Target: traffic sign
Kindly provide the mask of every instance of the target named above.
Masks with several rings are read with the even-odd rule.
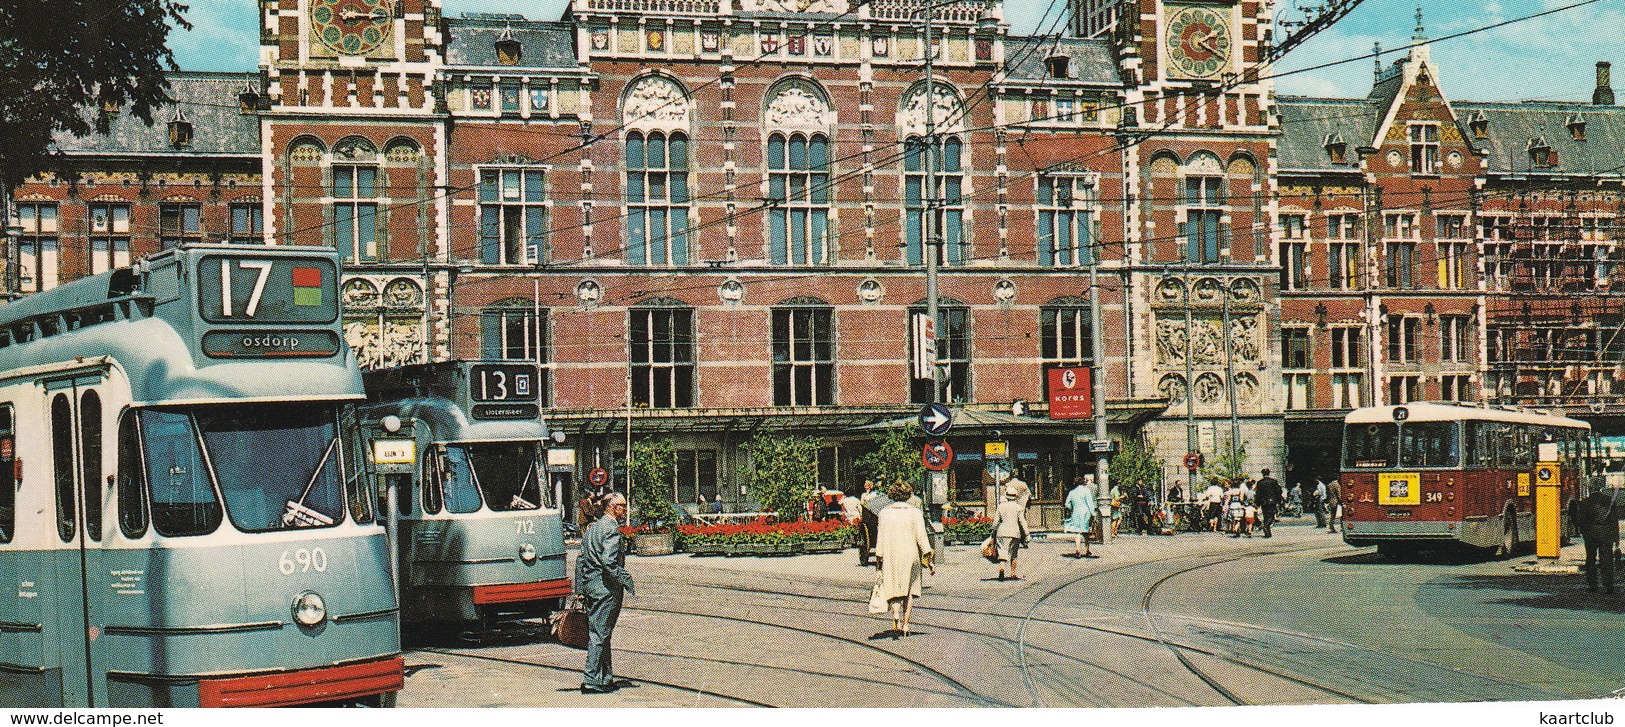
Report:
[[[1008,456],[1008,443],[1004,441],[989,441],[984,443],[984,456],[990,458],[1002,458]]]
[[[588,482],[594,486],[603,486],[608,482],[609,474],[607,470],[603,468],[592,468],[588,474]]]
[[[1187,470],[1193,473],[1200,469],[1203,463],[1203,456],[1199,453],[1193,452],[1187,454],[1184,458],[1184,465]]]
[[[951,428],[953,420],[952,412],[945,404],[933,403],[922,407],[919,414],[919,422],[922,429],[928,436],[937,437],[944,436]]]
[[[953,450],[947,442],[938,440],[925,443],[922,448],[921,462],[927,470],[935,472],[945,471],[952,463],[954,458]]]

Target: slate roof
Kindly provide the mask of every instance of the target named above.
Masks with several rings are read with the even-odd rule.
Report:
[[[1358,170],[1357,148],[1371,143],[1383,109],[1374,101],[1362,99],[1334,99],[1279,96],[1276,107],[1280,117],[1282,133],[1278,147],[1279,167],[1282,171],[1302,170],[1354,172]],[[1335,133],[1346,143],[1346,164],[1334,164],[1325,148],[1326,138]]]
[[[170,97],[177,99],[176,104],[155,109],[152,116],[154,123],[149,126],[127,110],[112,119],[108,135],[95,134],[79,137],[59,132],[54,141],[55,149],[72,154],[157,154],[181,157],[203,154],[223,154],[257,156],[261,154],[258,116],[240,113],[238,96],[246,86],[259,87],[258,73],[219,73],[182,71],[169,73]],[[177,149],[170,143],[167,123],[174,118],[178,108],[192,124],[194,131],[191,146]]]
[[[447,64],[451,66],[486,66],[505,69],[528,68],[577,69],[574,25],[569,23],[490,18],[483,16],[453,18],[448,21]],[[516,66],[503,66],[498,62],[495,44],[506,29],[521,45],[521,59]]]
[[[1530,101],[1519,103],[1454,102],[1453,106],[1464,127],[1478,113],[1482,113],[1488,124],[1488,139],[1472,141],[1488,152],[1489,169],[1492,174],[1530,173],[1587,174],[1625,174],[1625,107],[1596,105],[1579,102]],[[1558,157],[1558,165],[1532,168],[1528,148],[1530,140],[1539,136]],[[1567,122],[1576,115],[1585,121],[1585,140],[1574,140]]]
[[[1116,63],[1108,41],[1092,39],[1034,37],[1008,37],[1005,47],[1007,78],[1012,82],[1057,81],[1049,76],[1045,61],[1053,55],[1066,55],[1069,59],[1070,80],[1084,83],[1120,85]]]

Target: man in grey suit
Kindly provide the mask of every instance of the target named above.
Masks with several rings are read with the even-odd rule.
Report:
[[[634,593],[633,579],[625,568],[625,552],[619,526],[627,515],[627,500],[622,494],[612,493],[606,497],[603,516],[591,523],[584,532],[576,567],[575,587],[585,600],[588,620],[588,643],[583,682],[580,686],[582,694],[604,694],[632,684],[628,681],[614,679],[612,667],[611,636],[621,611],[624,593]]]

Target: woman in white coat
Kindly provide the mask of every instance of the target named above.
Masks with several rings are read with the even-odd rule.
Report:
[[[922,580],[922,565],[934,573],[933,553],[922,512],[908,501],[913,494],[910,485],[899,483],[887,493],[893,503],[879,512],[875,550],[878,560],[881,593],[888,600],[895,633],[907,636],[914,598],[921,596]]]

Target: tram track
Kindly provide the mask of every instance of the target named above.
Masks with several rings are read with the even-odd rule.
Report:
[[[451,650],[442,648],[417,648],[412,653],[433,654],[510,665],[525,666],[572,674],[579,674],[581,669],[574,667],[567,667],[521,659]],[[770,708],[778,706],[749,698],[730,695],[703,688],[689,686],[667,681],[639,676],[635,680],[640,683],[659,686],[691,694],[725,700],[747,706]]]

